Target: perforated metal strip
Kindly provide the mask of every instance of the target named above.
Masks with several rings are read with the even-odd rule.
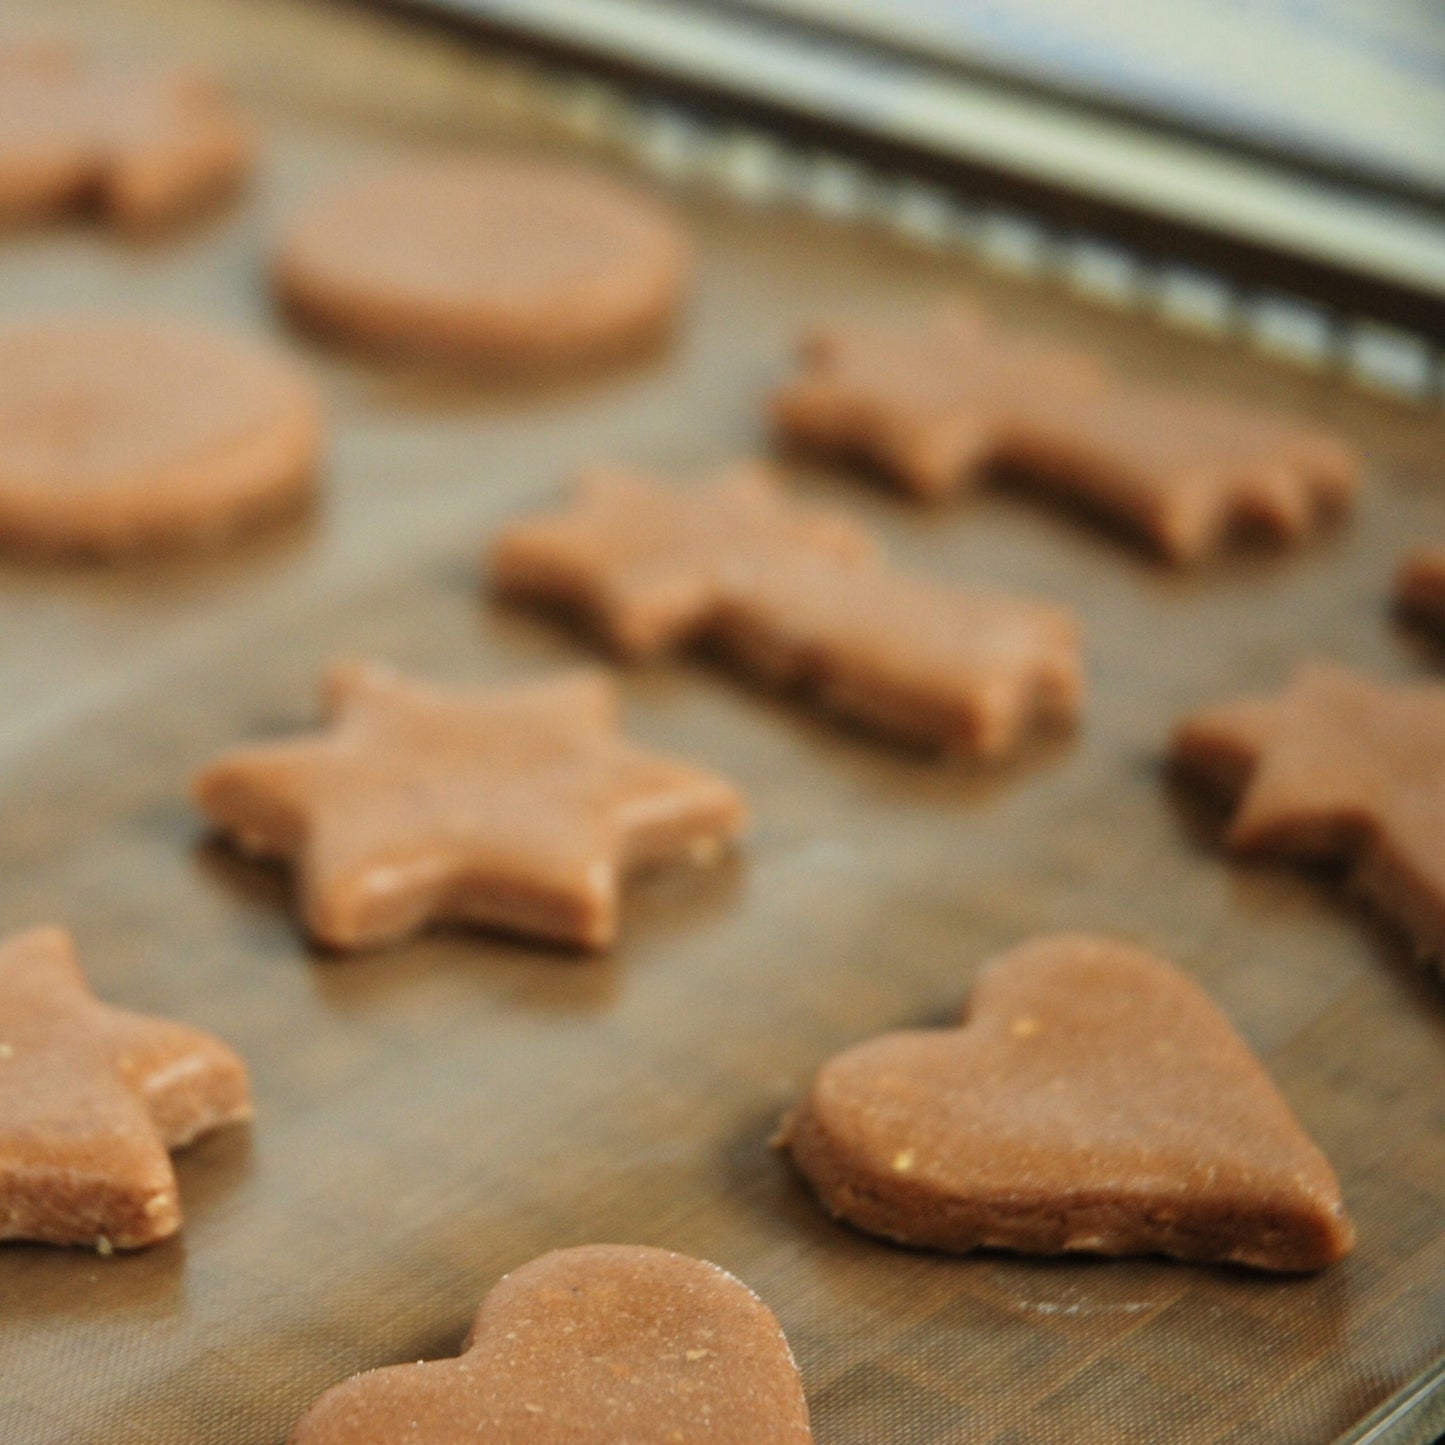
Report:
[[[664,4],[609,19],[614,0],[527,0],[387,0],[392,7],[484,25],[488,33],[523,39],[540,88],[574,133],[619,149],[679,182],[728,190],[767,205],[799,205],[888,227],[922,244],[968,253],[984,264],[1062,284],[1098,302],[1149,313],[1167,324],[1237,339],[1305,368],[1338,370],[1364,386],[1419,401],[1439,400],[1445,385],[1445,359],[1437,317],[1442,305],[1427,283],[1445,253],[1445,231],[1428,216],[1351,214],[1349,197],[1302,192],[1277,203],[1266,192],[1280,179],[1223,170],[1184,201],[1196,218],[1207,209],[1210,188],[1235,205],[1238,191],[1257,190],[1250,223],[1262,237],[1295,211],[1285,230],[1357,232],[1341,254],[1389,246],[1395,283],[1422,285],[1418,327],[1410,325],[1411,304],[1398,292],[1372,310],[1366,285],[1350,300],[1325,299],[1318,278],[1308,287],[1256,283],[1228,265],[1201,265],[1169,247],[1175,228],[1162,212],[1151,222],[1145,186],[1131,230],[1149,245],[1121,243],[1118,231],[1079,222],[1093,208],[1087,201],[1057,214],[1029,202],[1029,186],[1022,186],[1018,204],[1000,204],[997,186],[981,186],[966,164],[949,180],[947,160],[911,172],[895,150],[879,163],[842,144],[801,142],[767,126],[735,123],[711,98],[688,99],[683,86],[650,84],[645,74],[617,65],[614,30],[625,21],[655,66],[668,54],[660,22],[695,24]],[[1205,149],[1149,159],[1152,171],[1216,165]],[[1104,163],[1101,185],[1126,176],[1129,160],[1096,143],[1087,154]],[[860,135],[890,103],[857,95]],[[1281,259],[1257,273],[1289,277],[1288,237],[1280,235]],[[1048,156],[1048,136],[1037,135],[1013,149]],[[1117,216],[1133,203],[1122,190],[1105,206]],[[799,58],[790,53],[777,59],[782,73]],[[999,120],[1031,126],[1024,112]],[[1300,275],[1313,263],[1301,252]]]

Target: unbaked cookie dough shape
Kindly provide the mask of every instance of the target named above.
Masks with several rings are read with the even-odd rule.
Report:
[[[102,1004],[91,996],[67,932],[45,926],[0,941],[0,1239],[94,1246],[102,1252],[148,1246],[176,1233],[182,1222],[177,1182],[169,1153],[220,1127],[249,1119],[251,1109],[246,1068],[233,1052],[209,1033]]]
[[[458,1358],[392,1366],[356,1376],[326,1392],[294,1427],[288,1445],[368,1445],[405,1439],[411,1445],[572,1445],[664,1445],[664,1441],[714,1445],[806,1445],[813,1440],[802,1384],[782,1330],[772,1312],[736,1278],[710,1263],[656,1248],[594,1244],[546,1254],[504,1277],[484,1299]]]
[[[1116,376],[1096,357],[1013,333],[967,305],[953,305],[921,323],[882,325],[843,323],[817,328],[802,340],[797,374],[775,390],[770,403],[772,421],[783,441],[824,455],[870,462],[903,492],[925,502],[951,496],[973,485],[985,471],[997,472],[1116,526],[1170,563],[1191,565],[1227,548],[1244,535],[1264,537],[1277,546],[1297,545],[1349,510],[1359,485],[1360,461],[1351,448],[1325,430],[1193,389],[1159,387]]]
[[[1173,966],[1137,947],[1103,936],[1063,934],[1033,939],[986,965],[975,984],[961,1027],[890,1033],[851,1048],[825,1063],[804,1100],[785,1123],[779,1139],[832,1215],[896,1242],[962,1252],[986,1246],[1044,1255],[1078,1251],[1107,1255],[1161,1254],[1198,1262],[1230,1262],[1275,1271],[1312,1271],[1346,1255],[1355,1239],[1334,1174],[1254,1056],[1202,990]]]
[[[635,748],[620,735],[618,690],[604,674],[584,670],[492,689],[453,689],[414,682],[375,664],[339,663],[324,684],[330,727],[320,735],[236,750],[204,768],[193,786],[196,802],[213,824],[247,853],[295,862],[304,925],[315,940],[336,950],[371,947],[399,940],[434,922],[467,923],[576,948],[605,949],[617,936],[622,885],[632,872],[674,862],[713,862],[741,834],[748,814],[738,790],[716,773]]]
[[[89,64],[73,48],[58,44],[0,45],[0,222],[32,219],[93,205],[106,218],[128,227],[147,227],[177,219],[234,186],[252,165],[253,137],[218,79],[202,70],[182,69],[131,72]]]
[[[1084,690],[1078,624],[1068,611],[1038,599],[985,592],[906,574],[888,565],[870,534],[845,514],[792,502],[767,467],[741,462],[695,484],[677,487],[617,468],[598,468],[581,476],[568,503],[558,510],[513,521],[492,538],[485,561],[491,585],[498,595],[575,613],[618,654],[632,661],[649,661],[688,644],[701,644],[772,687],[805,695],[830,713],[899,741],[974,759],[998,761],[1014,753],[1038,730],[1069,727],[1079,715]]]
[[[322,444],[322,409],[310,380],[290,361],[258,345],[159,318],[84,316],[29,321],[0,329],[0,544],[28,553],[109,556],[142,550],[211,546],[263,518],[297,508],[310,492]]]
[[[1344,864],[1354,889],[1401,930],[1421,956],[1445,972],[1445,685],[1387,683],[1330,662],[1308,661],[1299,666],[1281,692],[1231,699],[1188,715],[1176,726],[1170,747],[1174,765],[1219,796],[1231,808],[1225,843],[1233,852],[1310,863]]]
[[[273,271],[277,291],[293,316],[362,347],[503,369],[585,361],[638,348],[666,331],[681,307],[691,276],[691,244],[679,221],[659,202],[602,172],[570,163],[511,155],[425,160],[343,184],[314,201],[297,217],[277,249]]]

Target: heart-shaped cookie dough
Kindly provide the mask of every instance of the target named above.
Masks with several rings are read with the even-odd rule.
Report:
[[[374,1445],[405,1440],[410,1445],[573,1445],[805,1445],[813,1439],[797,1369],[776,1317],[749,1289],[717,1266],[663,1249],[597,1244],[547,1254],[503,1278],[483,1301],[459,1358],[391,1367],[360,1374],[325,1393],[297,1425],[289,1445]]]
[[[1265,1269],[1294,1271],[1316,1269],[1347,1254],[1355,1237],[1329,1164],[1302,1129],[1258,1061],[1202,990],[1168,963],[1122,941],[1089,935],[1055,935],[1030,941],[987,965],[975,986],[962,1028],[890,1033],[847,1050],[826,1063],[780,1138],[829,1211],[862,1229],[903,1243],[961,1251],[987,1246],[1033,1253],[1165,1254],[1194,1261],[1230,1261]]]

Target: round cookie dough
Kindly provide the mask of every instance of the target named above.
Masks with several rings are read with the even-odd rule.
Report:
[[[453,158],[407,167],[346,184],[319,199],[294,224],[275,258],[275,280],[283,301],[297,317],[358,344],[460,361],[525,366],[578,360],[625,350],[663,332],[680,307],[690,277],[691,244],[676,219],[661,205],[604,174],[572,164],[510,158]]]
[[[151,548],[206,545],[264,516],[289,509],[309,493],[320,450],[322,429],[319,401],[308,379],[291,362],[247,343],[159,320],[82,317],[32,322],[0,330],[0,543],[36,553],[110,555]]]

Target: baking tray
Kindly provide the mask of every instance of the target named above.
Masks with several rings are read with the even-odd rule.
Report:
[[[1361,316],[1415,336],[1432,350],[1436,375],[1445,328],[1445,239],[1437,186],[1424,177],[1405,183],[1376,155],[1368,166],[1270,143],[1270,117],[1255,114],[1247,138],[1234,123],[1229,140],[1196,113],[1193,122],[1081,97],[995,72],[978,52],[956,64],[971,29],[960,4],[945,4],[935,47],[902,39],[919,5],[885,5],[885,23],[854,10],[852,23],[784,23],[830,12],[837,0],[716,0],[708,5],[665,0],[373,0],[415,17],[501,42],[578,72],[602,76],[660,108],[675,107],[710,123],[784,137],[796,152],[841,152],[895,180],[905,179],[954,198],[1026,215],[1044,226],[1054,267],[1080,243],[1122,246],[1159,267],[1181,262],[1227,277],[1236,291],[1289,294],[1348,323]],[[1436,153],[1431,113],[1440,104],[1431,54],[1436,37],[1426,19],[1385,41],[1408,80],[1370,70],[1364,26],[1344,21],[1350,41],[1326,56],[1297,33],[1272,30],[1259,5],[1244,14],[1173,6],[1162,24],[1146,4],[1131,22],[1114,1],[1112,21],[1118,31],[1151,31],[1155,91],[1189,92],[1221,54],[1235,56],[1225,87],[1242,103],[1253,52],[1254,80],[1278,72],[1278,55],[1292,55],[1292,88],[1317,113],[1319,94],[1339,90],[1381,118],[1403,153]],[[1022,1],[984,8],[996,18],[1068,51],[1068,20],[1025,15]],[[1120,55],[1106,29],[1072,43],[1098,79]],[[1192,85],[1168,74],[1181,63]],[[1316,13],[1301,29],[1329,25]],[[1351,131],[1342,110],[1333,124]]]
[[[9,1445],[275,1443],[318,1392],[357,1369],[455,1352],[476,1303],[501,1273],[549,1248],[602,1239],[660,1244],[718,1261],[753,1286],[779,1314],[800,1361],[821,1443],[1426,1440],[1433,1433],[1430,1372],[1445,1350],[1445,989],[1322,878],[1227,861],[1214,846],[1215,818],[1166,782],[1160,752],[1173,718],[1199,703],[1279,683],[1298,656],[1318,652],[1396,679],[1438,676],[1441,659],[1389,621],[1388,576],[1404,546],[1445,532],[1440,419],[994,276],[856,227],[681,195],[702,253],[697,299],[675,347],[592,377],[508,385],[347,360],[290,334],[259,285],[266,237],[319,184],[466,137],[548,146],[505,68],[345,11],[212,0],[115,0],[74,10],[108,48],[176,47],[226,58],[267,125],[267,165],[237,208],[166,244],[128,245],[80,225],[26,233],[0,242],[0,315],[112,304],[185,313],[289,345],[318,370],[333,421],[325,501],[316,513],[223,557],[130,570],[0,565],[0,928],[67,921],[102,997],[216,1029],[250,1060],[258,1103],[254,1127],[215,1135],[178,1159],[188,1226],[178,1241],[126,1258],[16,1244],[0,1249],[0,1440]],[[802,322],[823,313],[898,314],[965,287],[1005,318],[1109,353],[1123,369],[1299,408],[1344,430],[1370,457],[1369,484],[1353,524],[1294,556],[1249,555],[1190,576],[1167,573],[1108,536],[1003,491],[924,513],[864,484],[803,468],[793,485],[866,518],[910,568],[1055,597],[1082,615],[1092,693],[1083,729],[992,772],[936,763],[850,734],[699,663],[624,676],[629,734],[732,775],[755,802],[756,827],[734,862],[638,881],[617,952],[597,961],[456,932],[348,961],[309,954],[294,932],[283,874],[239,861],[208,841],[184,794],[191,771],[221,748],[310,725],[318,668],[335,654],[374,655],[441,681],[519,678],[591,657],[584,643],[540,619],[490,606],[477,586],[479,544],[503,519],[546,503],[575,464],[606,458],[687,473],[763,446],[758,403]],[[894,1249],[827,1221],[767,1141],[780,1114],[831,1052],[883,1029],[951,1019],[983,959],[1035,931],[1076,927],[1114,929],[1179,961],[1233,1018],[1338,1169],[1361,1236],[1354,1256],[1316,1278],[1284,1279],[1165,1263],[952,1258]]]

